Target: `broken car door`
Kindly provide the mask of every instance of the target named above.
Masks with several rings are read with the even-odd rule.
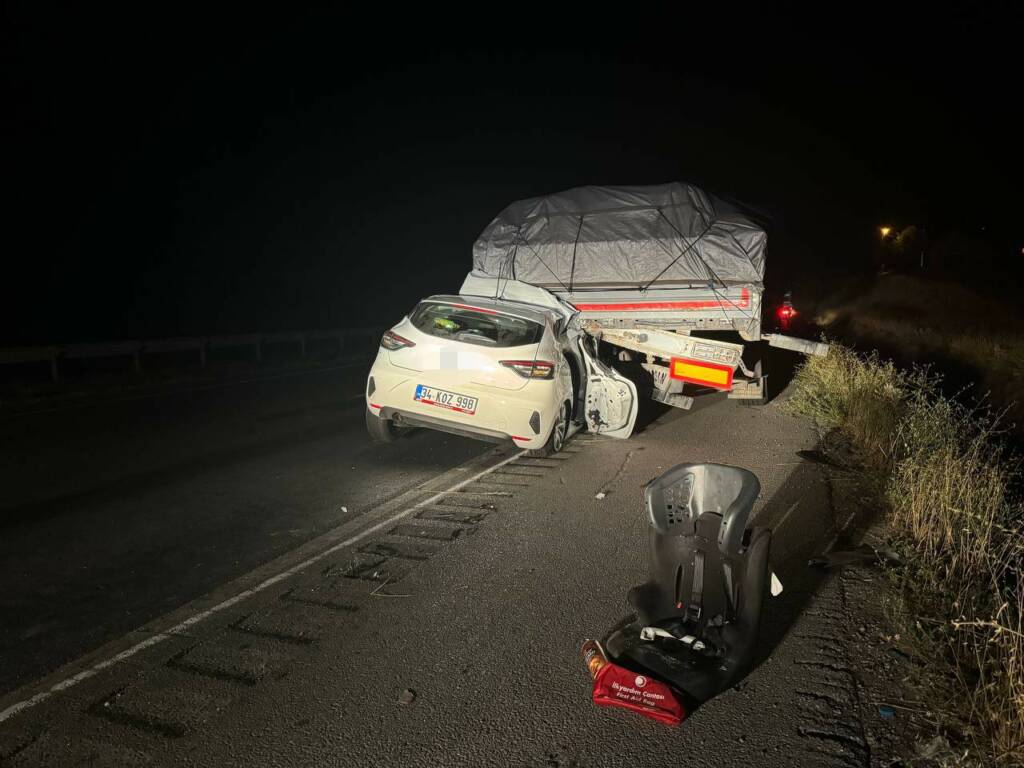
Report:
[[[588,429],[593,433],[618,438],[627,438],[631,435],[638,414],[638,399],[635,384],[599,360],[594,347],[596,343],[591,337],[584,335],[579,338],[579,346],[586,365],[584,412]]]

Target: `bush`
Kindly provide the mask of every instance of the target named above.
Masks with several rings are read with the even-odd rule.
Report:
[[[886,496],[891,531],[909,556],[907,566],[898,577],[902,611],[912,631],[934,652],[930,658],[946,660],[958,691],[968,705],[969,723],[966,734],[989,759],[1015,763],[1024,760],[1024,586],[1021,579],[1024,562],[1024,508],[1010,489],[1019,479],[1019,465],[1002,449],[996,430],[998,420],[940,395],[936,378],[923,371],[904,372],[874,355],[863,357],[837,344],[827,358],[810,358],[796,376],[790,409],[813,418],[822,428],[841,430],[857,450]]]

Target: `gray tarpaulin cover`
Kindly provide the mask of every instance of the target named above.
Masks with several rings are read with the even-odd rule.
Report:
[[[518,280],[559,292],[600,287],[642,288],[690,283],[724,285],[746,284],[761,287],[764,273],[766,238],[764,230],[733,205],[716,198],[691,185],[677,182],[662,185],[623,187],[585,186],[554,194],[515,202],[502,211],[485,229],[473,246],[473,271],[479,274]]]

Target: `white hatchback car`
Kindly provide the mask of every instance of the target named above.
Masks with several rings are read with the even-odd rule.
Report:
[[[406,427],[424,427],[495,442],[506,442],[542,453],[558,452],[572,433],[582,427],[615,437],[628,437],[632,431],[638,408],[636,385],[597,359],[594,340],[576,328],[571,307],[559,309],[516,301],[469,296],[433,296],[421,301],[407,317],[384,334],[366,386],[366,424],[372,439],[392,443]]]

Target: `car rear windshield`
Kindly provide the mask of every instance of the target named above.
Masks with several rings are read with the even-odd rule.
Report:
[[[536,322],[490,310],[477,309],[464,305],[430,302],[421,302],[413,312],[409,321],[422,332],[436,337],[489,347],[513,347],[539,343],[543,334],[543,326]]]

